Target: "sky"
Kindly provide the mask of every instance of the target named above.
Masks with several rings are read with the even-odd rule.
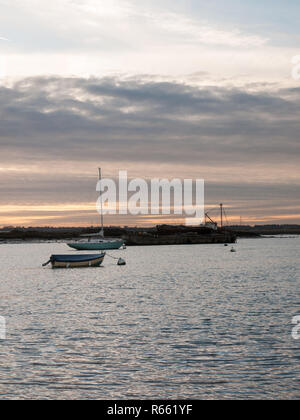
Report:
[[[159,178],[204,178],[206,186],[206,204],[208,209],[224,201],[230,223],[260,224],[271,223],[300,223],[300,149],[299,144],[300,64],[300,2],[295,0],[242,1],[162,0],[51,0],[0,0],[0,225],[37,226],[67,226],[96,224],[99,219],[95,208],[96,198],[97,167],[101,166],[106,177],[116,177],[119,170],[127,170],[130,177]],[[111,216],[106,219],[107,224],[149,225],[172,220],[152,216],[133,218]]]

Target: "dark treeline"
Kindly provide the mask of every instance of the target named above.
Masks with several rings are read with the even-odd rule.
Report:
[[[74,239],[86,234],[95,234],[99,232],[99,228],[92,227],[88,228],[80,227],[69,227],[71,228],[61,227],[57,228],[51,227],[42,227],[12,228],[0,230],[0,241],[19,240],[25,241],[38,240],[67,240]],[[150,228],[132,227],[105,227],[105,236],[110,237],[123,237],[129,235],[153,235],[157,236],[172,235],[196,235],[209,234],[210,229],[198,226],[194,227],[163,225]],[[223,230],[234,232],[239,237],[257,237],[265,235],[296,235],[300,234],[300,225],[267,225],[263,226],[226,226]]]

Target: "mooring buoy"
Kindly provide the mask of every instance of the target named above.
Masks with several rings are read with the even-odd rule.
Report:
[[[120,258],[119,257],[118,264],[117,262],[118,266],[125,266],[126,265],[126,261],[124,259]]]

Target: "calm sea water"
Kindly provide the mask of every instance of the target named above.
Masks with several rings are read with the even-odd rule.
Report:
[[[238,243],[236,254],[230,253],[230,249],[220,245],[132,248],[109,253],[127,259],[127,267],[118,267],[115,261],[107,257],[103,268],[55,271],[41,266],[52,253],[69,253],[67,246],[63,244],[0,245],[0,315],[7,319],[7,339],[0,341],[0,399],[35,399],[39,398],[88,399],[171,399],[300,398],[300,342],[291,337],[293,315],[300,315],[299,276],[300,238],[277,239],[242,240]]]

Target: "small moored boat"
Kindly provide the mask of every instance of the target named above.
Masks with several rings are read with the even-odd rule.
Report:
[[[47,263],[43,264],[43,267],[51,263],[53,269],[58,268],[78,268],[95,267],[99,267],[102,263],[106,254],[104,253],[101,254],[87,255],[52,255]]]
[[[81,236],[88,239],[84,239],[74,242],[66,244],[71,248],[81,251],[94,251],[99,250],[97,251],[112,250],[119,250],[124,244],[124,240],[116,238],[104,238],[104,224],[103,207],[102,194],[100,197],[100,204],[101,226],[101,231],[96,234],[86,234]],[[99,182],[103,181],[102,180],[102,172],[100,167],[99,170]]]
[[[102,238],[98,239],[85,241],[80,241],[66,244],[70,247],[77,250],[82,251],[89,251],[110,250],[119,250],[124,243],[125,242],[121,239],[122,240],[114,239],[106,239]],[[94,236],[96,237],[98,235],[91,235],[89,236]]]

